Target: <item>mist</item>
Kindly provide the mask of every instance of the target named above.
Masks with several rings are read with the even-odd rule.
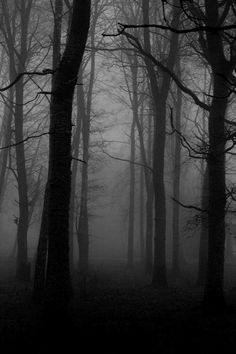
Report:
[[[236,312],[236,229],[235,146],[236,142],[235,97],[235,56],[236,1],[92,0],[24,0],[0,0],[0,284],[0,342],[3,353],[45,353],[100,350],[105,353],[134,353],[139,350],[164,353],[189,352],[215,352],[220,348],[227,354],[235,344]]]

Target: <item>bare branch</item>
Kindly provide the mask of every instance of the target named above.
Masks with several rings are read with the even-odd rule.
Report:
[[[50,74],[54,74],[56,70],[46,69],[45,69],[41,72],[36,71],[30,72],[23,72],[17,75],[17,77],[8,85],[2,88],[0,88],[0,92],[3,92],[7,90],[16,84],[22,77],[26,75],[30,76],[35,75],[40,76],[44,76]]]
[[[149,166],[144,164],[132,161],[131,160],[122,158],[116,157],[108,153],[102,149],[102,152],[106,155],[113,159],[120,161],[131,163],[135,165],[141,166],[148,169],[153,173],[153,169]]]
[[[188,209],[193,209],[200,212],[204,212],[208,213],[208,210],[204,209],[191,205],[187,205],[182,203],[174,198],[172,198],[172,200],[181,206]]]
[[[0,147],[0,150],[8,149],[12,147],[14,147],[18,145],[22,144],[29,140],[36,138],[39,138],[45,135],[48,135],[49,133],[50,132],[46,132],[41,134],[29,136],[22,140],[18,142],[11,144],[10,144],[6,146]]]

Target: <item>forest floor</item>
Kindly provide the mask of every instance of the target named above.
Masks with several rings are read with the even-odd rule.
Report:
[[[149,286],[150,281],[138,268],[132,272],[125,269],[121,264],[97,264],[93,266],[86,288],[83,292],[79,291],[76,275],[74,281],[74,294],[70,307],[70,320],[65,323],[59,323],[56,331],[51,327],[43,328],[39,326],[39,311],[31,302],[32,285],[16,284],[13,278],[7,277],[4,271],[6,264],[3,265],[0,287],[0,345],[1,353],[19,353],[20,349],[25,353],[61,353],[93,353],[98,351],[102,353],[127,353],[132,354],[137,352],[152,353],[215,353],[221,351],[225,353],[230,353],[235,349],[236,343],[236,265],[227,265],[225,285],[227,307],[225,311],[217,316],[203,314],[201,303],[204,289],[195,286],[194,266],[188,265],[182,279],[178,281],[169,279],[169,289],[154,289]]]

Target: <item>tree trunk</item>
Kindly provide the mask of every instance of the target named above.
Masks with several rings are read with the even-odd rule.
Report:
[[[197,284],[200,286],[206,285],[205,284],[207,269],[208,237],[208,213],[206,212],[202,212],[201,218],[201,231],[200,235],[199,256],[198,275]],[[209,190],[208,175],[207,166],[203,177],[202,191],[201,202],[201,208],[204,210],[208,210]]]
[[[166,210],[164,176],[165,139],[166,113],[166,103],[170,86],[170,77],[167,73],[163,73],[162,84],[158,88],[157,77],[153,65],[148,58],[145,57],[145,61],[150,82],[155,113],[153,152],[153,177],[154,199],[155,230],[154,245],[154,260],[152,284],[155,286],[167,286],[166,271]],[[169,52],[167,59],[167,67],[171,70],[173,70],[177,53],[178,45],[178,34],[172,33],[170,40]],[[147,53],[151,52],[149,28],[144,28],[144,48]],[[180,16],[180,10],[178,6],[175,6],[173,12],[172,26],[178,28]],[[149,23],[149,1],[143,0],[143,17],[144,23]]]
[[[15,86],[15,116],[14,114],[15,122],[15,140],[16,144],[15,148],[16,154],[16,164],[19,200],[19,214],[17,226],[17,265],[16,276],[19,281],[28,281],[30,278],[30,266],[28,262],[27,237],[28,227],[28,193],[27,180],[26,165],[24,143],[17,144],[24,139],[24,81],[22,76],[17,82]],[[18,59],[17,70],[12,69],[18,73],[24,72],[28,55],[27,41],[28,37],[28,29],[32,3],[30,2],[21,3],[20,8],[20,48],[17,59]]]
[[[172,262],[172,274],[174,278],[179,278],[181,270],[180,267],[180,257],[181,253],[180,248],[180,243],[179,220],[179,204],[173,201],[173,218],[172,231],[173,239]],[[179,137],[175,133],[175,147],[174,154],[175,152],[174,172],[173,196],[175,200],[179,201],[180,193],[180,185],[181,163],[181,143]],[[175,124],[177,131],[181,131],[181,120],[182,98],[182,94],[181,89],[177,88],[176,116]]]
[[[224,121],[227,104],[227,98],[218,98],[221,97],[227,97],[228,90],[226,88],[225,79],[221,78],[217,71],[213,78],[213,93],[214,97],[212,100],[211,108],[209,116],[209,147],[208,166],[209,180],[209,218],[208,241],[208,259],[207,276],[204,295],[204,305],[210,310],[220,309],[224,304],[223,282],[224,276],[224,258],[225,236],[225,206],[226,202],[225,187],[225,125]]]
[[[86,106],[85,104],[84,91],[81,85],[81,100],[84,100],[83,104],[84,106],[82,114],[82,127],[83,149],[83,161],[82,172],[81,195],[80,210],[78,230],[79,256],[79,272],[81,277],[82,283],[86,281],[88,271],[89,255],[89,232],[88,209],[88,172],[89,154],[90,132],[92,101],[93,90],[95,78],[95,57],[96,53],[93,49],[91,52],[91,58],[90,75]],[[91,44],[92,48],[95,47],[95,21],[91,30]],[[97,13],[97,7],[95,7],[95,13]],[[96,2],[95,6],[99,5]]]
[[[70,223],[69,221],[70,229],[70,258],[71,270],[73,270],[74,256],[74,245],[75,213],[75,206],[76,192],[76,188],[77,174],[79,161],[75,160],[78,158],[79,154],[80,141],[81,133],[82,118],[80,112],[80,95],[79,91],[82,85],[78,85],[76,94],[77,100],[77,109],[76,128],[75,133],[73,138],[72,151],[74,160],[73,160],[72,164],[71,187],[70,213]],[[79,72],[79,74],[78,78],[79,82],[82,82],[82,76]]]
[[[150,275],[152,274],[153,266],[153,204],[154,200],[153,187],[152,181],[151,180],[147,190],[146,209],[146,239],[145,260],[145,272]]]
[[[145,245],[144,224],[144,181],[144,176],[143,167],[141,167],[140,170],[140,184],[139,207],[139,230],[140,236],[139,234],[140,242],[140,258],[141,264],[143,267],[145,260]]]
[[[44,293],[46,282],[47,257],[48,255],[48,231],[49,203],[49,186],[47,182],[45,190],[43,210],[41,220],[41,225],[38,244],[36,258],[34,278],[33,296],[34,302],[39,302],[43,301],[44,297]],[[61,38],[61,31],[63,8],[63,0],[56,0],[55,3],[54,21],[53,44],[53,51],[52,66],[54,70],[57,68],[60,62]],[[52,77],[52,87],[54,87],[55,77]]]
[[[213,33],[207,32],[206,36],[208,51],[208,60],[212,70],[213,90],[213,96],[210,109],[208,121],[209,145],[208,162],[209,184],[209,218],[208,241],[208,256],[207,277],[204,292],[204,298],[203,305],[207,311],[219,312],[224,306],[224,293],[223,289],[224,271],[225,226],[225,207],[226,203],[225,182],[225,145],[226,141],[225,130],[225,117],[228,101],[228,81],[235,64],[229,62],[225,57],[223,40],[220,33]],[[206,25],[213,26],[217,26],[219,22],[220,5],[209,0],[205,0],[206,16],[207,20]]]
[[[83,160],[84,162],[82,168],[81,186],[80,205],[80,210],[78,228],[78,232],[79,256],[79,272],[81,280],[85,281],[87,275],[88,269],[89,247],[89,237],[88,214],[88,208],[87,204],[88,198],[88,171],[89,149],[89,145],[90,123],[90,117],[87,116],[84,99],[84,90],[81,84],[80,91],[80,104],[82,124],[83,151]]]
[[[47,263],[48,241],[48,188],[46,185],[44,196],[44,201],[41,225],[38,244],[36,256],[35,269],[34,276],[33,295],[33,299],[35,303],[39,303],[43,301],[44,297],[45,286],[46,276]]]
[[[146,239],[145,262],[145,272],[150,275],[152,274],[153,266],[153,223],[153,210],[154,198],[153,183],[152,178],[153,178],[151,173],[145,169],[146,192]],[[153,123],[152,117],[149,117],[148,128],[148,145],[147,149],[148,153],[147,152],[148,157],[147,160],[149,166],[152,166],[152,144],[153,146],[152,121]]]
[[[49,164],[48,189],[49,193],[48,218],[48,254],[46,286],[47,294],[47,299],[45,309],[47,313],[54,315],[58,318],[63,311],[67,308],[71,287],[69,263],[69,213],[70,199],[71,177],[71,132],[72,124],[71,120],[73,96],[79,69],[82,59],[88,34],[90,15],[90,0],[74,0],[71,26],[64,53],[60,62],[59,67],[55,74],[52,89],[52,100],[50,110],[50,131]]]
[[[164,104],[159,108],[158,115],[156,118],[154,134],[153,161],[153,183],[155,200],[154,205],[155,234],[154,241],[154,256],[153,275],[152,282],[155,287],[167,285],[166,272],[166,203],[165,196],[164,173],[165,140],[166,136],[165,131],[165,121],[166,115],[165,102],[164,100]]]
[[[5,103],[4,112],[4,119],[3,126],[4,124],[3,130],[4,138],[2,139],[3,141],[3,146],[7,146],[10,144],[11,140],[11,126],[13,118],[13,107],[10,103],[14,101],[14,87],[9,88],[8,97],[9,105]],[[1,160],[0,181],[0,209],[1,211],[2,203],[4,198],[5,186],[6,178],[6,174],[8,158],[9,150],[5,149],[1,151],[0,160]],[[9,75],[10,77],[10,82],[12,82],[11,75]],[[9,72],[11,72],[11,70],[9,67]]]
[[[135,190],[135,168],[134,164],[135,156],[135,119],[133,116],[132,126],[131,124],[130,145],[130,171],[129,192],[129,218],[128,239],[128,245],[127,264],[127,268],[132,269],[134,264],[134,212]],[[134,110],[132,114],[135,114]]]

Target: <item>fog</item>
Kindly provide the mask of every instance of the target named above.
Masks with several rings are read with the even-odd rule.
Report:
[[[236,209],[235,146],[236,142],[235,97],[235,56],[236,1],[92,0],[24,0],[0,0],[0,306],[0,342],[4,353],[29,352],[38,353],[79,350],[94,351],[93,346],[106,353],[147,351],[165,353],[187,352],[210,353],[222,347],[227,354],[235,343],[236,313],[235,293],[236,285]]]

